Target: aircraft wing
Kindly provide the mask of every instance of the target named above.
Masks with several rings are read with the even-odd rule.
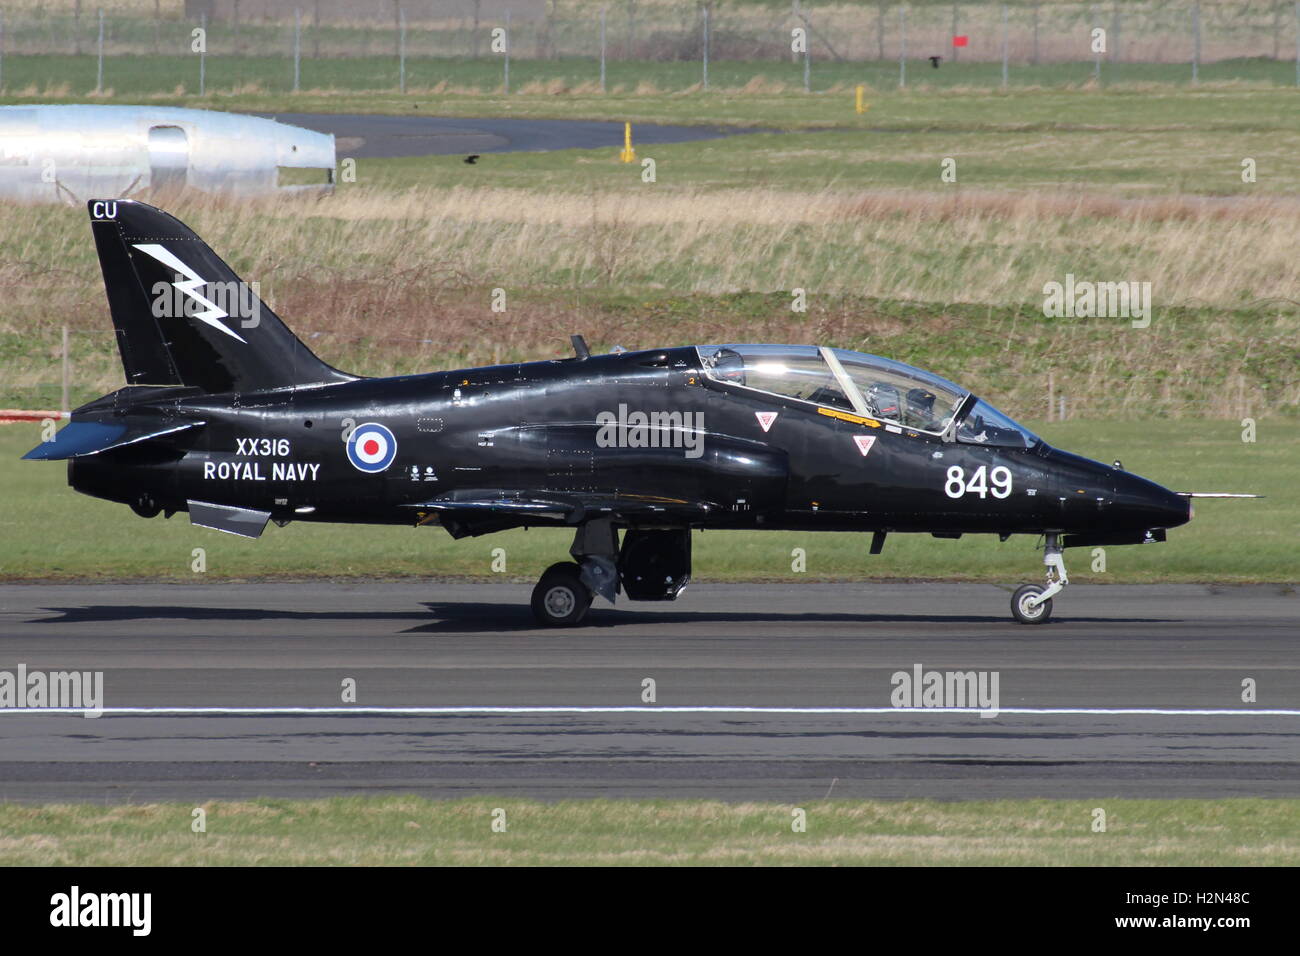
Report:
[[[73,421],[57,432],[51,441],[42,443],[23,456],[23,460],[60,460],[91,455],[199,427],[206,423],[200,421],[166,422],[157,420],[133,421],[129,419],[115,421]]]
[[[679,520],[691,520],[707,516],[717,506],[703,501],[644,495],[622,495],[606,492],[565,492],[543,497],[532,493],[504,494],[500,492],[478,494],[462,491],[455,494],[405,506],[416,510],[461,519],[472,525],[478,519],[525,519],[531,517],[574,525],[599,517],[642,518],[657,517]]]

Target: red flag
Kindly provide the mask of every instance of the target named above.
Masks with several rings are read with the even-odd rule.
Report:
[[[968,46],[968,36],[964,35],[954,35],[952,41],[953,47],[964,47]]]

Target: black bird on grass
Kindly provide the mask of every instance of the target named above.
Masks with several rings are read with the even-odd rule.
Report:
[[[462,161],[466,164],[472,165],[476,163],[480,156],[479,154],[470,154]]]

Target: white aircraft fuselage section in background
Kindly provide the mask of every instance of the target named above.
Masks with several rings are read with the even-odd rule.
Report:
[[[115,105],[0,106],[0,198],[24,201],[80,203],[95,195],[127,196],[144,189],[187,187],[205,192],[250,195],[267,194],[281,190],[327,191],[332,188],[335,159],[334,136],[258,117],[216,111],[168,107]],[[322,169],[320,184],[280,185],[281,169]]]

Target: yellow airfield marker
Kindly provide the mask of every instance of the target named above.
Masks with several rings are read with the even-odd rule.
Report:
[[[632,131],[631,122],[625,123],[625,139],[624,146],[619,155],[620,161],[624,163],[631,163],[635,161],[636,157],[632,144]]]
[[[865,86],[860,84],[856,86],[856,93],[855,112],[860,115],[865,113],[869,108],[869,104],[864,101]]]

